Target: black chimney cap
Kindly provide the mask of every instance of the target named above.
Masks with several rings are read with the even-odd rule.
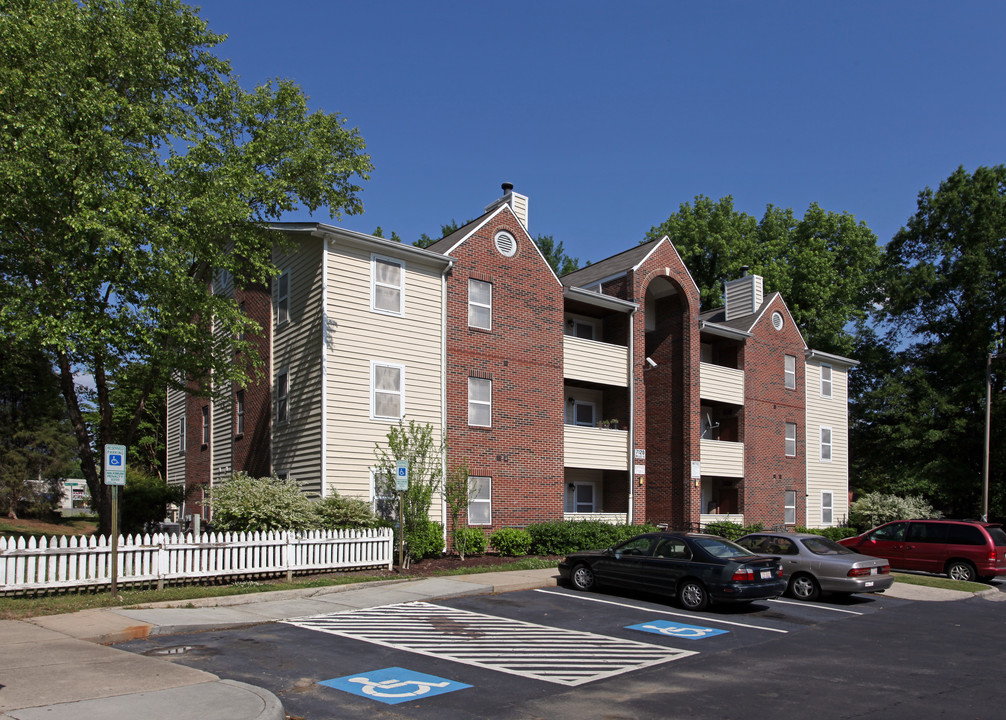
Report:
[[[501,186],[503,193],[505,194],[512,191],[514,187],[512,183],[508,182],[503,182]]]

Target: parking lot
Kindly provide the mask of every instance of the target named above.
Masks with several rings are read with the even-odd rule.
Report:
[[[639,594],[583,593],[560,587],[529,591],[380,606],[230,630],[166,636],[120,645],[122,649],[158,655],[229,678],[262,686],[279,695],[289,716],[303,719],[389,717],[440,718],[446,713],[460,718],[733,717],[745,708],[745,717],[805,717],[811,701],[818,717],[853,717],[882,710],[886,717],[932,717],[940,707],[977,718],[997,715],[1002,703],[994,699],[998,671],[974,658],[999,656],[996,638],[1003,631],[1006,605],[976,598],[954,602],[917,602],[879,595],[805,603],[782,599],[691,614],[654,597]]]

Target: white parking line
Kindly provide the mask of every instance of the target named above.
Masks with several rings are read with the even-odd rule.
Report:
[[[580,595],[564,593],[541,589],[535,591],[547,594],[553,594],[568,598],[573,598],[586,601],[612,605],[658,614],[662,614],[696,619],[697,615],[689,613],[682,613],[655,609]],[[779,629],[724,620],[702,614],[701,618],[703,622],[716,623],[785,634],[790,631]]]
[[[797,606],[810,607],[825,610],[856,615],[863,615],[862,612],[855,611],[823,605],[814,604],[803,601],[790,601],[778,599],[770,601],[772,602]]]

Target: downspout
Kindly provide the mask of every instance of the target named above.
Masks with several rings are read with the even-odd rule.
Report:
[[[634,469],[635,459],[634,455],[635,441],[635,396],[636,392],[635,373],[634,348],[635,316],[638,308],[631,310],[629,317],[629,330],[627,360],[627,370],[629,377],[629,425],[627,454],[630,485],[629,496],[629,502],[627,518],[629,526],[634,523],[634,507],[636,483]]]
[[[330,240],[326,235],[323,239],[322,253],[321,334],[321,432],[320,475],[320,496],[322,500],[328,496],[327,489],[327,439],[328,435],[327,416],[327,356],[329,326],[327,319],[328,265]]]
[[[453,259],[442,272],[442,285],[441,354],[441,434],[444,450],[442,457],[442,479],[446,480],[448,471],[446,442],[447,436],[447,352],[446,348],[447,338],[447,277],[453,267]],[[441,489],[441,514],[443,531],[442,538],[445,549],[447,545],[447,510],[446,495]]]

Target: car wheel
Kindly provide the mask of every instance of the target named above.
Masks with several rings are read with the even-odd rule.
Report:
[[[803,601],[812,601],[817,599],[820,595],[820,586],[813,576],[806,574],[796,574],[790,580],[788,590],[789,594],[795,599]]]
[[[681,606],[685,609],[696,611],[700,611],[706,608],[709,603],[709,596],[704,586],[699,582],[695,580],[686,580],[680,586],[678,592],[678,596]]]
[[[948,562],[946,573],[952,579],[962,581],[969,581],[974,582],[977,577],[977,572],[973,564],[965,560],[953,560]]]
[[[595,586],[596,582],[594,574],[591,568],[585,564],[579,564],[572,570],[571,577],[572,583],[575,588],[582,591],[592,590]]]

